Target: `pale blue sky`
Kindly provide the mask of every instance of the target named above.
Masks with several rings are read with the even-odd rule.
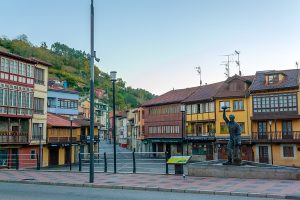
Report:
[[[174,88],[182,88],[199,85],[199,78],[195,70],[195,66],[202,66],[203,82],[208,83],[224,80],[224,66],[219,65],[226,58],[219,55],[233,53],[235,49],[241,51],[240,57],[242,73],[246,75],[254,74],[258,70],[280,69],[295,68],[295,61],[300,60],[300,0],[294,0],[194,0],[94,0],[95,8],[95,48],[97,56],[101,58],[100,69],[106,72],[117,70],[118,76],[123,78],[128,84],[134,87],[144,88],[156,94],[160,94]],[[34,45],[39,45],[43,40],[49,45],[57,41],[80,50],[90,51],[89,16],[90,0],[0,0],[0,34],[12,39],[21,34],[26,34]],[[231,74],[239,73],[237,67],[232,63]]]

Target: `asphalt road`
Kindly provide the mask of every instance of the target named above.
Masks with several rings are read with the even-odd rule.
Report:
[[[95,199],[100,200],[151,200],[155,199],[160,200],[160,199],[169,200],[197,200],[201,199],[210,200],[221,200],[230,199],[237,200],[242,199],[257,200],[262,198],[238,197],[233,196],[211,195],[194,194],[184,193],[165,192],[149,191],[127,190],[108,189],[90,188],[74,187],[54,186],[31,184],[5,183],[0,183],[0,200],[54,200],[64,200],[68,199],[73,200],[91,200]]]

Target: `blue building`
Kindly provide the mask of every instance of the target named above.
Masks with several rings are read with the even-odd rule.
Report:
[[[48,88],[48,112],[57,114],[66,115],[78,115],[78,107],[79,93],[76,91],[71,89],[58,87],[50,87],[52,88]]]

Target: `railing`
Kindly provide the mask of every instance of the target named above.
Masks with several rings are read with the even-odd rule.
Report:
[[[6,154],[0,154],[0,168],[18,169],[22,168],[23,169],[30,168],[34,168],[34,169],[38,167],[39,160],[37,154],[12,154],[8,153]]]
[[[187,133],[187,135],[186,133],[187,137],[214,137],[215,135],[215,133]]]
[[[169,174],[169,168],[172,172],[174,170],[174,166],[168,166],[167,161],[168,155],[164,152],[117,152],[116,155],[116,173],[139,173],[162,174]],[[100,154],[96,153],[94,155],[94,163],[96,172],[114,172],[114,153],[107,153],[105,152]],[[79,171],[88,171],[89,169],[90,153],[79,153]]]
[[[77,138],[76,137],[72,137],[72,140],[71,138],[71,137],[48,137],[48,143],[70,143],[72,141],[72,143],[76,143],[77,142]]]
[[[12,131],[1,131],[0,134],[0,144],[27,144],[28,142],[28,133]]]
[[[80,135],[80,141],[83,142],[89,142],[90,138],[89,134],[88,136],[84,135]],[[95,134],[94,137],[94,142],[98,142],[99,140],[98,134]]]
[[[263,142],[296,142],[294,141],[300,142],[300,131],[289,131],[285,132],[281,131],[276,131],[278,132],[252,132],[252,141]]]

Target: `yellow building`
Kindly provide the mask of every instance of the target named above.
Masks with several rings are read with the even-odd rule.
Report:
[[[235,76],[228,78],[222,85],[214,97],[215,97],[215,103],[216,107],[215,111],[216,133],[216,152],[218,152],[218,159],[227,159],[227,144],[229,137],[228,128],[223,118],[223,111],[220,107],[224,106],[231,107],[226,110],[226,114],[227,118],[232,113],[235,117],[235,121],[240,125],[241,129],[242,146],[241,151],[243,160],[253,160],[253,154],[251,144],[251,132],[250,113],[251,105],[249,95],[249,88],[253,80],[254,76],[242,76],[235,75]]]
[[[215,103],[213,99],[215,94],[217,93],[223,82],[207,85],[201,86],[190,96],[182,102],[186,105],[186,140],[188,144],[188,154],[193,156],[193,160],[210,160],[214,159],[214,146],[216,129],[215,124]]]
[[[45,145],[46,143],[47,118],[47,101],[48,79],[48,67],[51,67],[52,65],[48,63],[35,58],[29,58],[36,63],[34,70],[34,88],[33,111],[33,115],[32,122],[30,126],[31,132],[30,130],[29,139],[30,143],[29,145],[30,149],[34,150],[39,154],[40,144]],[[43,150],[40,157],[42,158],[43,162],[41,162],[41,166],[47,166],[48,164],[47,156],[47,152],[43,152],[46,150]],[[40,141],[40,137],[42,137],[41,139]]]
[[[43,166],[53,166],[69,164],[71,159],[73,164],[78,154],[78,145],[80,142],[80,134],[81,128],[79,124],[72,122],[72,134],[71,131],[71,122],[68,117],[64,117],[56,114],[48,113],[47,128],[47,144],[44,148],[44,163],[48,164]],[[72,148],[69,147],[72,146]]]
[[[295,166],[300,167],[300,128],[299,83],[299,72],[296,68],[291,70],[271,71],[261,71],[256,73],[255,80],[250,88],[251,96],[250,106],[251,106],[252,137],[253,149],[255,157],[255,161],[277,165]]]

